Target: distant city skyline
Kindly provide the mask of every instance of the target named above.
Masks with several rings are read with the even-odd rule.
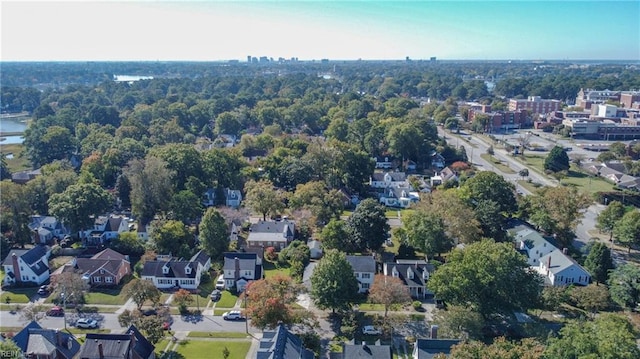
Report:
[[[0,3],[1,27],[0,61],[204,61],[237,60],[245,63],[247,56],[310,60],[371,60],[428,59],[432,57],[447,60],[640,60],[640,0],[616,1],[368,1],[201,1],[177,2],[155,1],[73,1],[69,2],[45,1],[4,1]]]

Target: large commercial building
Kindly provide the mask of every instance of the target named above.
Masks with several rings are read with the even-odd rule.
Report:
[[[561,109],[561,101],[552,99],[543,99],[539,96],[529,96],[527,100],[521,99],[510,99],[509,104],[509,111],[525,110],[531,113],[538,114],[546,114],[552,112],[557,111]]]

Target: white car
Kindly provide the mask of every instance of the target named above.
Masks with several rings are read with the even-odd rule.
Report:
[[[362,328],[362,333],[366,335],[380,335],[381,333],[381,331],[371,325],[367,325]]]
[[[76,325],[77,328],[88,329],[94,329],[98,327],[98,324],[96,320],[82,318],[77,320]]]
[[[216,284],[216,289],[221,290],[225,289],[225,285],[224,276],[222,273],[217,279]]]
[[[222,317],[223,317],[224,320],[243,320],[245,319],[241,312],[239,311],[231,311],[229,312],[225,312]]]

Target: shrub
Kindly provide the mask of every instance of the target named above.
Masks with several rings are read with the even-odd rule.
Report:
[[[412,303],[412,307],[417,311],[421,310],[422,308],[422,303],[419,301],[413,301]]]
[[[265,257],[268,261],[273,262],[277,261],[278,259],[278,254],[276,251],[274,247],[267,247],[265,251]]]

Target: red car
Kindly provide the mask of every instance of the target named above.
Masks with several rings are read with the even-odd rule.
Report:
[[[47,317],[48,316],[57,317],[64,316],[64,309],[60,307],[56,306],[54,306],[46,312]]]

